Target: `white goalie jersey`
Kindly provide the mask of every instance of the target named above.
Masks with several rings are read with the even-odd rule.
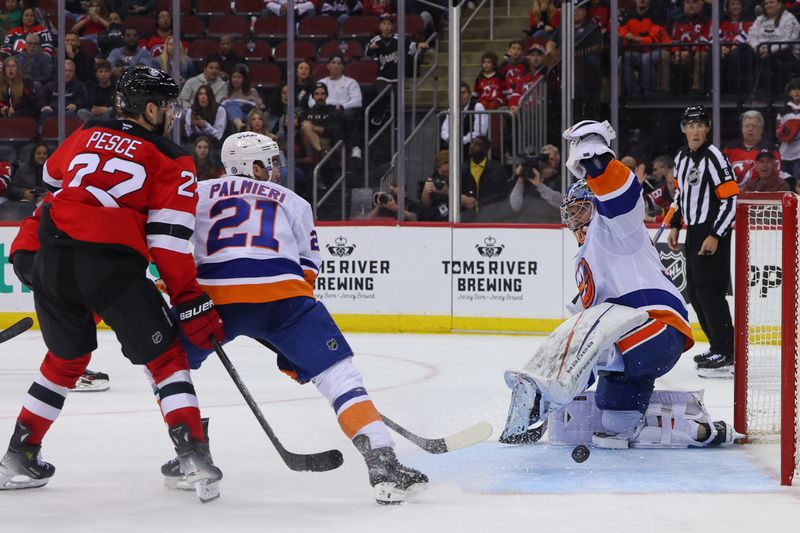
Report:
[[[688,350],[694,343],[684,300],[664,269],[643,223],[645,212],[642,187],[633,173],[616,159],[611,161],[603,174],[595,178],[587,178],[587,183],[596,197],[596,213],[589,226],[584,244],[580,247],[575,259],[576,279],[581,303],[585,309],[604,302],[618,304],[646,311],[652,319],[673,327],[685,335],[684,350]],[[618,340],[618,345],[633,344],[638,342],[634,336],[647,334],[634,329],[628,340],[624,337]]]
[[[195,231],[192,239],[199,283],[217,304],[240,303],[260,303],[300,296],[313,297],[313,284],[317,276],[321,258],[311,207],[306,201],[292,191],[278,184],[240,176],[226,176],[199,182]]]

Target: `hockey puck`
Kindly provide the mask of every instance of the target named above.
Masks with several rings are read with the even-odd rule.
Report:
[[[588,447],[584,445],[577,445],[573,450],[571,454],[572,459],[577,463],[583,463],[588,459],[590,455],[590,451]]]

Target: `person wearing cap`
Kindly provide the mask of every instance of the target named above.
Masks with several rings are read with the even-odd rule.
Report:
[[[776,161],[772,150],[768,149],[762,149],[756,156],[754,171],[752,177],[742,188],[742,192],[774,192],[787,191],[791,190],[790,186],[779,170],[779,165]]]
[[[544,65],[545,61],[545,47],[539,43],[535,43],[530,46],[527,55],[527,62],[528,70],[522,74],[514,78],[509,85],[508,105],[511,112],[516,113],[519,107],[519,102],[521,98],[534,84],[538,80],[545,74],[546,70]]]
[[[735,213],[735,201],[739,188],[727,160],[720,150],[710,142],[711,119],[705,108],[698,105],[687,107],[682,116],[681,127],[687,141],[675,157],[675,174],[677,179],[676,210],[670,222],[671,229],[668,238],[668,246],[674,251],[679,251],[678,238],[682,222],[686,222],[687,232],[684,248],[686,263],[686,290],[701,327],[710,343],[709,350],[694,357],[700,377],[730,378],[733,374],[733,349],[734,331],[726,294],[730,281],[731,231]]]
[[[307,153],[314,154],[314,160],[319,161],[342,137],[342,120],[337,108],[327,102],[328,96],[328,89],[325,83],[317,82],[312,93],[314,105],[301,115],[301,129],[303,142]]]

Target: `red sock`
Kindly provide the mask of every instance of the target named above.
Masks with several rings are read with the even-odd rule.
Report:
[[[190,375],[186,353],[176,340],[173,345],[163,354],[146,365],[152,376],[158,388],[157,396],[165,421],[170,428],[180,424],[187,424],[192,439],[204,442],[205,438],[201,422],[198,403]]]

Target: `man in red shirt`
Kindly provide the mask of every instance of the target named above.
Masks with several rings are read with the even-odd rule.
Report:
[[[118,83],[118,100],[124,119],[88,123],[68,137],[44,164],[43,181],[59,194],[47,198],[36,216],[26,220],[12,246],[11,261],[22,282],[33,288],[38,320],[49,351],[25,399],[7,452],[0,462],[0,489],[34,488],[46,485],[56,468],[40,459],[41,440],[60,412],[67,395],[89,363],[91,352],[97,348],[95,314],[113,329],[122,346],[122,353],[133,363],[147,367],[184,473],[202,501],[218,498],[221,473],[212,463],[185,352],[178,340],[178,326],[155,285],[145,275],[150,257],[157,266],[178,314],[180,329],[190,342],[201,347],[211,347],[210,338],[224,339],[222,323],[209,296],[200,289],[189,243],[194,229],[197,198],[195,168],[190,155],[162,135],[177,114],[178,86],[168,74],[150,67],[138,66],[127,70]]]
[[[765,124],[763,115],[758,111],[750,110],[743,113],[740,118],[741,132],[741,139],[727,145],[723,148],[723,153],[730,163],[735,178],[740,188],[744,188],[753,175],[756,162],[756,156],[763,150],[767,149],[773,152],[775,160],[780,164],[780,154],[773,144],[764,137],[764,128]]]

